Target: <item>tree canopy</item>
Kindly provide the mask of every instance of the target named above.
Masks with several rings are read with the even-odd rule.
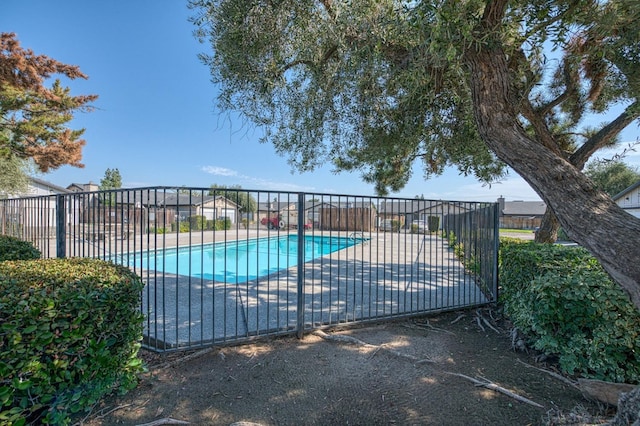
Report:
[[[103,177],[100,182],[100,190],[107,190],[118,189],[122,187],[122,180],[121,175],[118,169],[116,168],[113,169],[107,168]]]
[[[82,168],[82,151],[85,141],[81,139],[84,129],[73,130],[67,126],[76,112],[91,111],[90,103],[96,99],[97,95],[71,96],[69,88],[63,86],[60,80],[56,79],[49,88],[44,83],[53,75],[61,75],[69,79],[87,78],[77,66],[67,65],[43,55],[35,55],[31,49],[23,49],[13,33],[0,33],[0,155],[10,161],[12,157],[23,159],[32,159],[39,170],[45,172],[66,164]]]
[[[597,187],[611,196],[615,196],[640,180],[640,172],[637,167],[632,167],[621,161],[611,161],[599,160],[590,162],[585,169],[585,174],[594,182]]]
[[[632,219],[586,177],[581,169],[595,151],[616,142],[620,131],[640,117],[640,72],[640,11],[635,0],[536,0],[532,1],[474,0],[405,1],[397,0],[284,0],[276,2],[257,0],[190,0],[199,39],[211,42],[212,53],[201,56],[220,88],[218,100],[222,108],[238,111],[265,131],[265,138],[299,170],[310,170],[328,160],[339,170],[360,170],[366,181],[374,182],[379,193],[401,189],[411,174],[414,161],[421,161],[426,178],[451,165],[488,183],[503,176],[506,164],[522,176],[551,208],[570,237],[588,248],[640,306],[640,266],[630,266],[627,260],[640,257],[638,245],[628,241],[627,235],[640,235],[640,220]],[[582,125],[587,119],[591,124],[614,105],[623,105],[623,111],[612,120],[589,128]],[[596,225],[601,232],[587,232]]]
[[[27,191],[29,183],[29,173],[30,169],[27,161],[14,156],[0,156],[0,198],[9,194],[17,194],[24,193]]]
[[[209,195],[222,196],[236,203],[240,208],[240,212],[243,213],[255,212],[257,209],[257,203],[254,197],[250,193],[240,190],[243,188],[239,185],[235,185],[224,187],[213,183],[210,187]]]

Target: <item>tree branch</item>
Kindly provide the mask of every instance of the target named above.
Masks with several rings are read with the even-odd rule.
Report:
[[[320,0],[320,2],[324,7],[328,15],[334,20],[336,16],[335,11],[333,8],[332,0]]]
[[[302,59],[295,60],[283,66],[280,71],[281,75],[290,69],[296,66],[301,65],[305,65],[311,68],[319,67],[326,63],[337,51],[339,45],[332,45],[324,54],[320,62],[316,63],[310,60]]]
[[[557,97],[546,104],[539,107],[537,109],[543,116],[547,114],[554,108],[578,92],[577,75],[572,73],[568,64],[566,57],[563,61],[564,65],[563,72],[565,83],[565,91]]]
[[[570,157],[569,161],[580,170],[588,160],[592,154],[609,143],[628,125],[640,116],[640,102],[636,101],[625,109],[617,118],[604,127],[594,135],[573,154]]]
[[[522,110],[522,114],[530,123],[535,133],[537,138],[542,144],[544,146],[560,157],[565,158],[564,154],[556,142],[544,119],[544,115],[539,110],[535,110],[528,99],[523,101]]]
[[[508,4],[508,0],[491,0],[493,1],[488,1],[485,7],[481,23],[482,22],[486,28],[492,28],[498,26],[501,22],[506,12]]]
[[[575,1],[563,12],[561,12],[547,20],[541,22],[526,33],[525,32],[524,38],[527,39],[540,30],[548,28],[560,20],[567,15],[571,13],[575,10],[578,5],[579,1]]]

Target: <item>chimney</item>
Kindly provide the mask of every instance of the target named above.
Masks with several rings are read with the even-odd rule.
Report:
[[[499,205],[499,214],[502,215],[504,211],[505,207],[505,200],[502,195],[497,199],[497,201]]]

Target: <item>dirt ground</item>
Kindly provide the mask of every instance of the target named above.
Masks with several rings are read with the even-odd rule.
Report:
[[[150,369],[137,388],[123,396],[111,397],[103,401],[88,415],[75,419],[76,424],[87,426],[180,424],[171,419],[195,425],[227,425],[242,421],[265,425],[508,425],[585,424],[587,418],[582,416],[582,422],[569,422],[571,412],[611,415],[603,407],[586,401],[576,389],[562,381],[533,367],[555,370],[553,364],[536,363],[534,352],[514,352],[509,332],[509,324],[496,318],[495,313],[484,309],[481,314],[498,332],[477,319],[477,310],[448,313],[394,322],[363,325],[338,331],[326,331],[326,336],[310,334],[299,340],[294,337],[275,338],[241,346],[211,349],[207,351],[161,355],[142,351]],[[490,389],[476,385],[467,378],[490,382],[541,405],[537,407]]]

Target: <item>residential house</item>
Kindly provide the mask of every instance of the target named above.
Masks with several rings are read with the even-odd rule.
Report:
[[[149,188],[145,189],[117,191],[114,203],[106,209],[111,219],[106,219],[107,222],[125,220],[131,223],[143,223],[148,221],[149,227],[166,227],[177,221],[183,222],[194,216],[202,216],[206,220],[218,220],[226,218],[233,224],[237,222],[238,218],[239,205],[223,196],[201,195],[190,193],[170,192],[163,188]]]
[[[615,202],[626,211],[632,215],[636,217],[640,218],[640,181],[639,181],[625,189],[619,193],[612,197]]]
[[[277,218],[281,216],[288,216],[290,212],[297,212],[297,201],[281,201],[277,199],[272,200],[274,201],[269,201],[263,202],[261,201],[257,203],[257,217],[256,219],[259,224],[264,218]]]
[[[2,233],[12,233],[17,232],[26,237],[26,236],[36,232],[36,228],[41,229],[49,229],[48,234],[52,234],[55,230],[57,219],[57,199],[54,195],[69,194],[69,190],[41,179],[32,177],[27,189],[24,193],[16,194],[8,194],[8,198],[13,201],[3,204],[3,208],[0,212],[0,221],[2,225]],[[12,229],[18,227],[19,225],[20,229]]]
[[[88,184],[73,183],[68,186],[67,185],[67,190],[71,192],[90,192],[99,191],[100,189],[99,185],[96,184],[90,181]]]
[[[391,200],[382,202],[378,214],[380,224],[385,220],[394,220],[399,222],[401,228],[409,229],[413,221],[420,220],[427,224],[429,223],[429,217],[438,217],[439,228],[442,228],[446,217],[450,215],[454,215],[467,212],[470,208],[469,203],[431,200],[413,199],[415,200]]]
[[[546,210],[546,204],[542,201],[507,201],[502,197],[498,198],[500,214],[500,228],[515,229],[528,229],[532,230],[540,226],[543,217]]]

